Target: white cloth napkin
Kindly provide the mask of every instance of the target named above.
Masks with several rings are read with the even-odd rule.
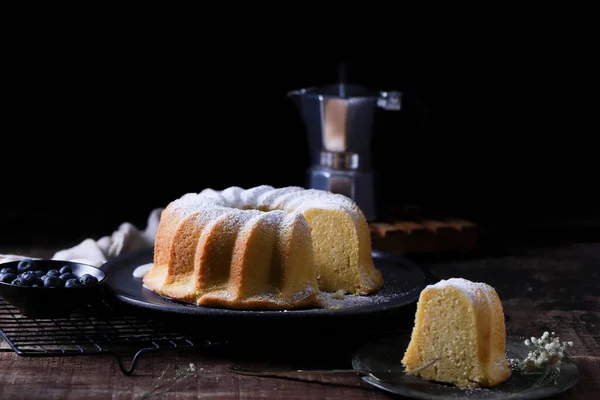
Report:
[[[84,240],[74,247],[61,250],[55,253],[52,259],[67,261],[75,261],[97,266],[99,267],[107,261],[122,254],[144,248],[153,246],[158,225],[163,208],[157,208],[152,210],[148,218],[146,228],[142,231],[129,222],[124,222],[111,235],[102,237],[97,240],[90,238]],[[0,254],[0,263],[28,258],[28,255],[8,254]]]

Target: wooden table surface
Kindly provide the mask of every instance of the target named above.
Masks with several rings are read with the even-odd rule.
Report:
[[[288,379],[242,376],[230,373],[227,369],[232,365],[308,368],[350,368],[351,353],[362,343],[377,334],[377,325],[359,333],[344,325],[333,329],[321,326],[306,326],[302,334],[295,337],[275,326],[271,332],[251,323],[230,328],[235,332],[225,345],[215,349],[144,354],[140,358],[131,377],[123,374],[114,358],[107,356],[55,357],[32,358],[17,355],[4,342],[0,356],[0,397],[31,399],[134,399],[143,398],[184,399],[193,398],[226,399],[390,399],[399,397],[367,385],[356,374],[334,375],[311,374],[301,378]],[[506,249],[501,253],[489,254],[469,253],[459,257],[423,257],[416,260],[440,278],[460,277],[489,283],[496,288],[509,318],[507,325],[508,334],[528,337],[541,335],[545,330],[556,332],[564,340],[574,341],[568,353],[580,365],[581,379],[575,387],[555,399],[600,399],[600,242],[564,244],[538,248]],[[38,246],[0,247],[0,253],[17,253],[40,257],[51,256],[57,248],[46,248]],[[156,389],[152,386],[189,367],[191,363],[197,371],[170,386]],[[387,322],[396,329],[411,328],[413,311],[403,314],[387,316]],[[197,328],[211,331],[208,325]]]

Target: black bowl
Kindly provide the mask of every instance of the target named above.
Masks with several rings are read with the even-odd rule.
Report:
[[[35,265],[34,270],[40,270],[46,272],[53,269],[59,270],[64,266],[69,266],[75,276],[80,277],[86,274],[90,274],[98,279],[98,284],[88,286],[51,288],[19,286],[8,283],[0,282],[0,297],[17,308],[24,316],[34,318],[53,318],[66,317],[79,308],[99,298],[106,285],[106,274],[100,269],[87,264],[69,261],[42,259],[34,259]],[[20,261],[13,261],[0,264],[0,269],[8,267],[16,271]]]

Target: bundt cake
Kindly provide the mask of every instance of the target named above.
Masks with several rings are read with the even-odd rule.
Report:
[[[511,376],[505,352],[506,331],[502,305],[497,293],[493,287],[484,283],[477,283],[461,278],[453,278],[425,287],[420,294],[411,339],[401,362],[408,373],[415,369],[415,374],[431,381],[449,383],[461,388],[474,387],[491,387],[500,384]],[[417,370],[422,366],[438,359],[425,369]]]
[[[373,264],[369,229],[363,213],[353,201],[345,196],[325,191],[296,187],[276,188],[265,185],[245,190],[238,187],[231,187],[221,191],[206,189],[199,193],[188,193],[170,203],[162,212],[155,240],[153,268],[142,278],[145,287],[164,296],[208,306],[245,309],[289,309],[321,306],[321,291],[342,291],[354,294],[366,295],[383,287],[383,277]]]

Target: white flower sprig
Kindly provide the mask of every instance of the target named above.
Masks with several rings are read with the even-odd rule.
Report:
[[[559,337],[555,336],[555,332],[550,333],[545,331],[540,338],[532,337],[524,341],[525,346],[533,347],[524,360],[516,359],[509,359],[509,365],[513,369],[523,373],[539,373],[543,375],[542,382],[537,382],[540,384],[551,381],[555,381],[560,372],[560,368],[567,346],[572,347],[573,341],[560,341]]]
[[[559,338],[555,336],[554,332],[550,333],[545,331],[540,339],[533,337],[529,340],[525,340],[525,345],[530,346],[534,346],[534,350],[528,353],[528,357],[524,360],[525,368],[528,369],[543,368],[547,366],[554,366],[559,367],[564,355],[565,350],[567,346],[573,346],[573,342],[560,342]]]

